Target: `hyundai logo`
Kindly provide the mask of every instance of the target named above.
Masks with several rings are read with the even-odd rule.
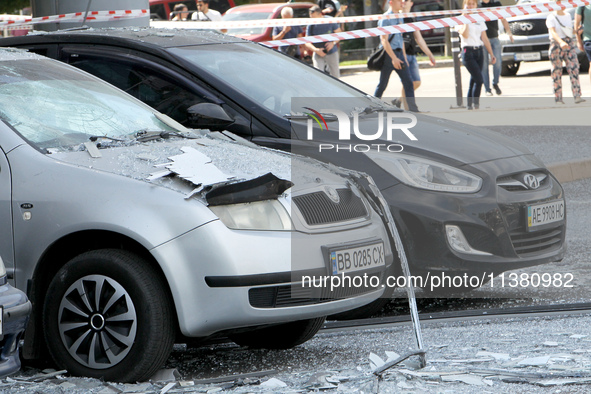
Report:
[[[336,204],[337,204],[340,202],[340,198],[338,193],[334,188],[326,186],[324,189],[325,192],[330,199]]]
[[[522,31],[529,31],[533,30],[533,26],[534,27],[532,23],[527,23],[528,22],[524,23],[520,23],[519,26]]]
[[[528,173],[524,175],[523,181],[525,185],[527,185],[528,188],[533,190],[539,188],[540,184],[538,178],[534,175]]]

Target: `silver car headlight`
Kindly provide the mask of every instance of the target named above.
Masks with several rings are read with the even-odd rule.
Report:
[[[409,155],[388,153],[387,152],[379,153],[367,152],[366,155],[382,168],[393,175],[403,183],[407,185],[427,190],[436,191],[458,193],[474,193],[480,190],[482,183],[482,179],[474,174],[440,163],[430,160]]]
[[[292,228],[292,222],[289,214],[283,205],[278,200],[266,200],[255,202],[214,206],[209,207],[220,219],[228,228],[242,230],[259,230],[290,231]]]

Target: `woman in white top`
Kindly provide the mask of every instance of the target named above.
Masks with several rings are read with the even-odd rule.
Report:
[[[579,64],[574,45],[573,34],[573,26],[572,17],[562,10],[548,14],[546,21],[550,37],[549,57],[552,67],[552,78],[556,104],[564,104],[562,93],[562,64],[564,60],[570,77],[573,95],[576,104],[586,101],[581,98],[581,91],[579,79]]]
[[[483,56],[482,46],[484,45],[490,56],[491,60],[491,64],[495,64],[496,60],[486,33],[486,25],[482,22],[463,25],[455,28],[459,32],[462,50],[462,63],[471,75],[467,97],[468,104],[467,109],[479,109],[479,100],[483,82],[482,69],[484,59]],[[477,0],[464,0],[464,9],[472,9],[477,8]]]

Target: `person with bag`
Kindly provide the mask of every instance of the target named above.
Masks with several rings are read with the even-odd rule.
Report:
[[[591,5],[587,6],[578,7],[576,11],[574,26],[575,24],[575,33],[577,41],[578,48],[586,53],[588,59],[591,63]],[[589,74],[591,82],[591,69]],[[587,24],[584,23],[586,17],[587,19]]]
[[[340,78],[338,40],[324,43],[306,43],[305,45],[313,54],[312,58],[314,67],[323,71],[336,78]],[[310,36],[334,33],[338,33],[342,31],[339,25],[335,23],[325,23],[321,24],[314,24],[307,26],[306,35]],[[309,10],[310,18],[325,18],[320,7],[314,4]],[[332,18],[327,15],[326,18]]]
[[[562,64],[564,60],[571,82],[572,91],[574,98],[576,104],[586,101],[581,97],[581,91],[579,79],[579,64],[574,45],[573,38],[573,23],[571,15],[560,10],[549,14],[546,20],[550,38],[549,58],[551,62],[552,68],[551,72],[556,104],[564,104],[562,93]]]
[[[389,35],[380,35],[381,45],[385,52],[384,61],[380,70],[380,77],[379,82],[374,93],[375,97],[381,98],[389,82],[392,71],[396,71],[402,82],[406,95],[409,112],[419,112],[415,101],[414,88],[405,55],[403,38],[401,32]],[[390,9],[383,14],[390,15],[399,13],[402,8],[402,0],[389,0]],[[401,18],[391,18],[387,19],[381,19],[378,23],[378,27],[383,27],[397,25],[403,22]]]

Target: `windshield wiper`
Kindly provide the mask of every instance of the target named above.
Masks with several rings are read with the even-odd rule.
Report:
[[[304,119],[308,119],[311,117],[307,114],[302,113],[299,113],[295,114],[287,114],[283,116],[285,118],[289,120],[295,119],[297,120]],[[333,121],[338,120],[337,116],[333,114],[329,113],[320,113],[326,121]]]
[[[153,140],[158,139],[167,139],[173,136],[182,138],[193,139],[197,138],[197,137],[189,135],[174,131],[147,131],[143,130],[145,131],[140,131],[136,133],[135,141],[144,142]]]

